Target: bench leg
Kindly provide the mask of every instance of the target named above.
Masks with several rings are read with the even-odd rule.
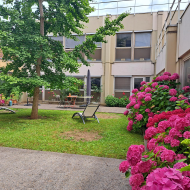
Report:
[[[98,121],[99,124],[99,121],[96,115],[94,115],[96,120]]]

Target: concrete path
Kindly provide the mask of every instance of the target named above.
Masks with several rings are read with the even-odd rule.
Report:
[[[116,113],[121,113],[123,114],[126,109],[127,108],[117,107],[112,107],[100,106],[98,110],[98,112]],[[72,108],[67,108],[59,107],[59,105],[51,104],[42,104],[37,108],[42,109],[57,110],[74,110],[83,111],[84,109],[85,108],[79,109],[81,108],[73,109],[75,108],[70,109]],[[33,107],[31,106],[24,106],[24,104],[18,104],[20,105],[16,105],[10,106],[12,107],[6,106],[9,108],[26,108],[30,109]]]
[[[0,189],[3,190],[130,190],[131,188],[128,183],[128,179],[125,178],[124,174],[119,172],[118,167],[122,160],[116,159],[104,158],[88,156],[76,155],[60,153],[38,151],[12,148],[0,147]]]

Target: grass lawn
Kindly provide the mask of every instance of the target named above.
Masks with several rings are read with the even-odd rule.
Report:
[[[39,111],[39,115],[42,119],[34,120],[29,119],[31,109],[14,109],[17,114],[11,114],[5,111],[0,112],[0,146],[9,147],[47,151],[76,154],[115,158],[121,159],[125,159],[128,148],[131,144],[143,144],[143,138],[141,135],[130,133],[126,130],[127,120],[123,114],[105,113],[97,113],[100,123],[93,119],[87,119],[85,126],[79,117],[72,119],[72,114],[77,111],[40,110]]]

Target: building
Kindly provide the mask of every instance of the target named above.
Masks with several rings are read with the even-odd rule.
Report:
[[[118,97],[123,97],[123,92],[129,97],[134,88],[139,88],[142,81],[150,82],[154,76],[159,75],[166,71],[173,73],[178,72],[181,77],[182,85],[190,85],[190,22],[188,22],[188,18],[190,18],[190,2],[184,11],[180,10],[180,0],[176,11],[173,11],[173,3],[169,11],[160,11],[156,12],[131,14],[122,21],[124,28],[118,32],[115,36],[106,36],[107,43],[97,43],[97,48],[94,54],[90,56],[94,59],[89,61],[91,67],[82,66],[79,69],[79,73],[72,73],[66,72],[66,76],[73,76],[84,81],[84,87],[80,88],[81,95],[85,95],[85,90],[87,71],[89,69],[91,73],[92,84],[96,85],[97,87],[101,88],[101,92],[94,92],[92,89],[92,94],[94,95],[96,100],[104,104],[106,96],[111,95]],[[51,37],[59,41],[63,44],[65,51],[72,51],[73,48],[84,41],[86,36],[94,34],[97,28],[104,25],[105,16],[91,16],[89,19],[89,23],[87,23],[82,36],[77,36],[80,41],[76,41],[62,37]],[[49,90],[45,90],[42,86],[43,91],[39,99],[44,101],[49,99]],[[118,15],[109,15],[111,20],[115,19]],[[59,91],[56,91],[59,95]]]

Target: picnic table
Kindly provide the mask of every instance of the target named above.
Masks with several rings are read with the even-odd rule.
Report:
[[[69,108],[76,107],[76,103],[75,105],[76,102],[76,99],[79,98],[85,98],[83,99],[88,98],[93,98],[90,96],[82,96],[70,95],[72,96],[67,96],[67,100],[65,100],[63,106]],[[62,101],[60,101],[60,106],[62,103]],[[68,100],[69,99],[71,100]]]

